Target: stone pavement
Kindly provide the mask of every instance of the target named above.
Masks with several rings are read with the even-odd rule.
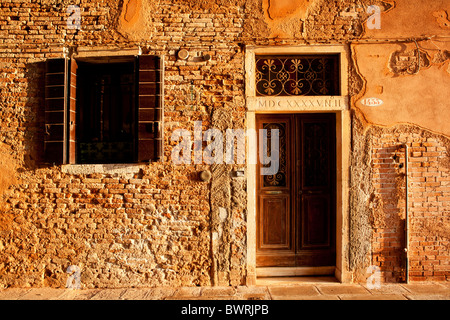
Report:
[[[82,289],[78,290],[47,288],[15,288],[0,290],[0,300],[450,300],[450,282],[417,283],[403,284],[381,284],[380,288],[372,289],[363,284],[340,284],[333,279],[323,278],[272,278],[270,279],[259,279],[257,285],[253,286],[223,287],[186,287],[172,288],[168,287],[146,288],[98,289]]]

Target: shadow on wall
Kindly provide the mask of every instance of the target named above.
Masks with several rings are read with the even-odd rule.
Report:
[[[44,141],[43,125],[44,119],[44,62],[30,63],[25,65],[24,78],[29,80],[26,87],[25,93],[16,90],[19,94],[13,96],[15,100],[13,114],[7,121],[9,127],[2,138],[3,142],[0,143],[0,165],[2,169],[0,177],[0,196],[4,197],[6,192],[13,186],[18,184],[20,180],[20,174],[30,170],[45,166],[43,161]],[[18,204],[0,201],[0,211],[6,212],[12,207]],[[25,102],[19,103],[22,97],[26,97]],[[23,84],[20,82],[10,84],[12,88],[18,83]],[[10,91],[14,91],[11,87]]]
[[[24,131],[23,142],[24,146],[23,163],[23,168],[18,169],[18,173],[28,170],[32,170],[41,167],[48,167],[44,160],[44,141],[45,105],[45,61],[33,63],[27,63],[25,66],[25,78],[29,79],[26,95],[27,99],[27,108],[26,112],[28,116],[22,125]]]

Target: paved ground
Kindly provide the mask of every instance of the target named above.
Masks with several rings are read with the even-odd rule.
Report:
[[[0,290],[0,300],[450,300],[450,282],[395,284],[381,284],[380,288],[372,289],[362,284],[342,284],[328,278],[279,278],[273,279],[259,280],[256,286],[222,287],[191,287],[169,288],[134,288],[112,289],[83,289],[77,290],[45,288],[34,288],[22,289],[16,288]]]

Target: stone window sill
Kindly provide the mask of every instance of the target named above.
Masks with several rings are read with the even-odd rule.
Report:
[[[133,178],[137,174],[146,166],[143,164],[131,163],[129,164],[71,164],[62,166],[62,171],[69,174],[78,175],[85,174],[83,175],[99,173],[100,174],[105,174],[119,177],[128,178]]]

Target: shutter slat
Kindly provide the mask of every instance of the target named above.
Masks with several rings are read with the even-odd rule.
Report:
[[[158,72],[153,72],[153,70],[140,70],[140,74],[139,79],[140,82],[150,82],[154,83],[156,82],[160,82],[160,73]]]
[[[139,103],[140,109],[146,109],[146,106],[151,106],[150,109],[157,109],[154,107],[159,105],[160,96],[158,95],[140,95],[139,98]]]
[[[51,124],[46,124],[46,134],[50,137],[48,137],[47,141],[55,142],[56,141],[63,141],[64,139],[64,123],[53,123]]]
[[[45,103],[45,111],[63,111],[64,109],[64,101],[65,101],[64,97],[62,98],[46,98]]]
[[[157,115],[157,109],[152,108],[147,109],[141,108],[139,114],[139,122],[154,121],[158,120],[157,119],[156,117]]]
[[[46,74],[46,83],[48,86],[57,85],[61,85],[61,83],[64,83],[64,73],[53,73],[51,74]]]
[[[59,124],[64,124],[64,113],[59,111],[46,111],[45,114],[45,123],[50,124],[50,123],[54,124],[61,123]]]
[[[64,98],[65,94],[65,85],[54,85],[50,86],[46,86],[45,92],[47,99],[56,98]]]

